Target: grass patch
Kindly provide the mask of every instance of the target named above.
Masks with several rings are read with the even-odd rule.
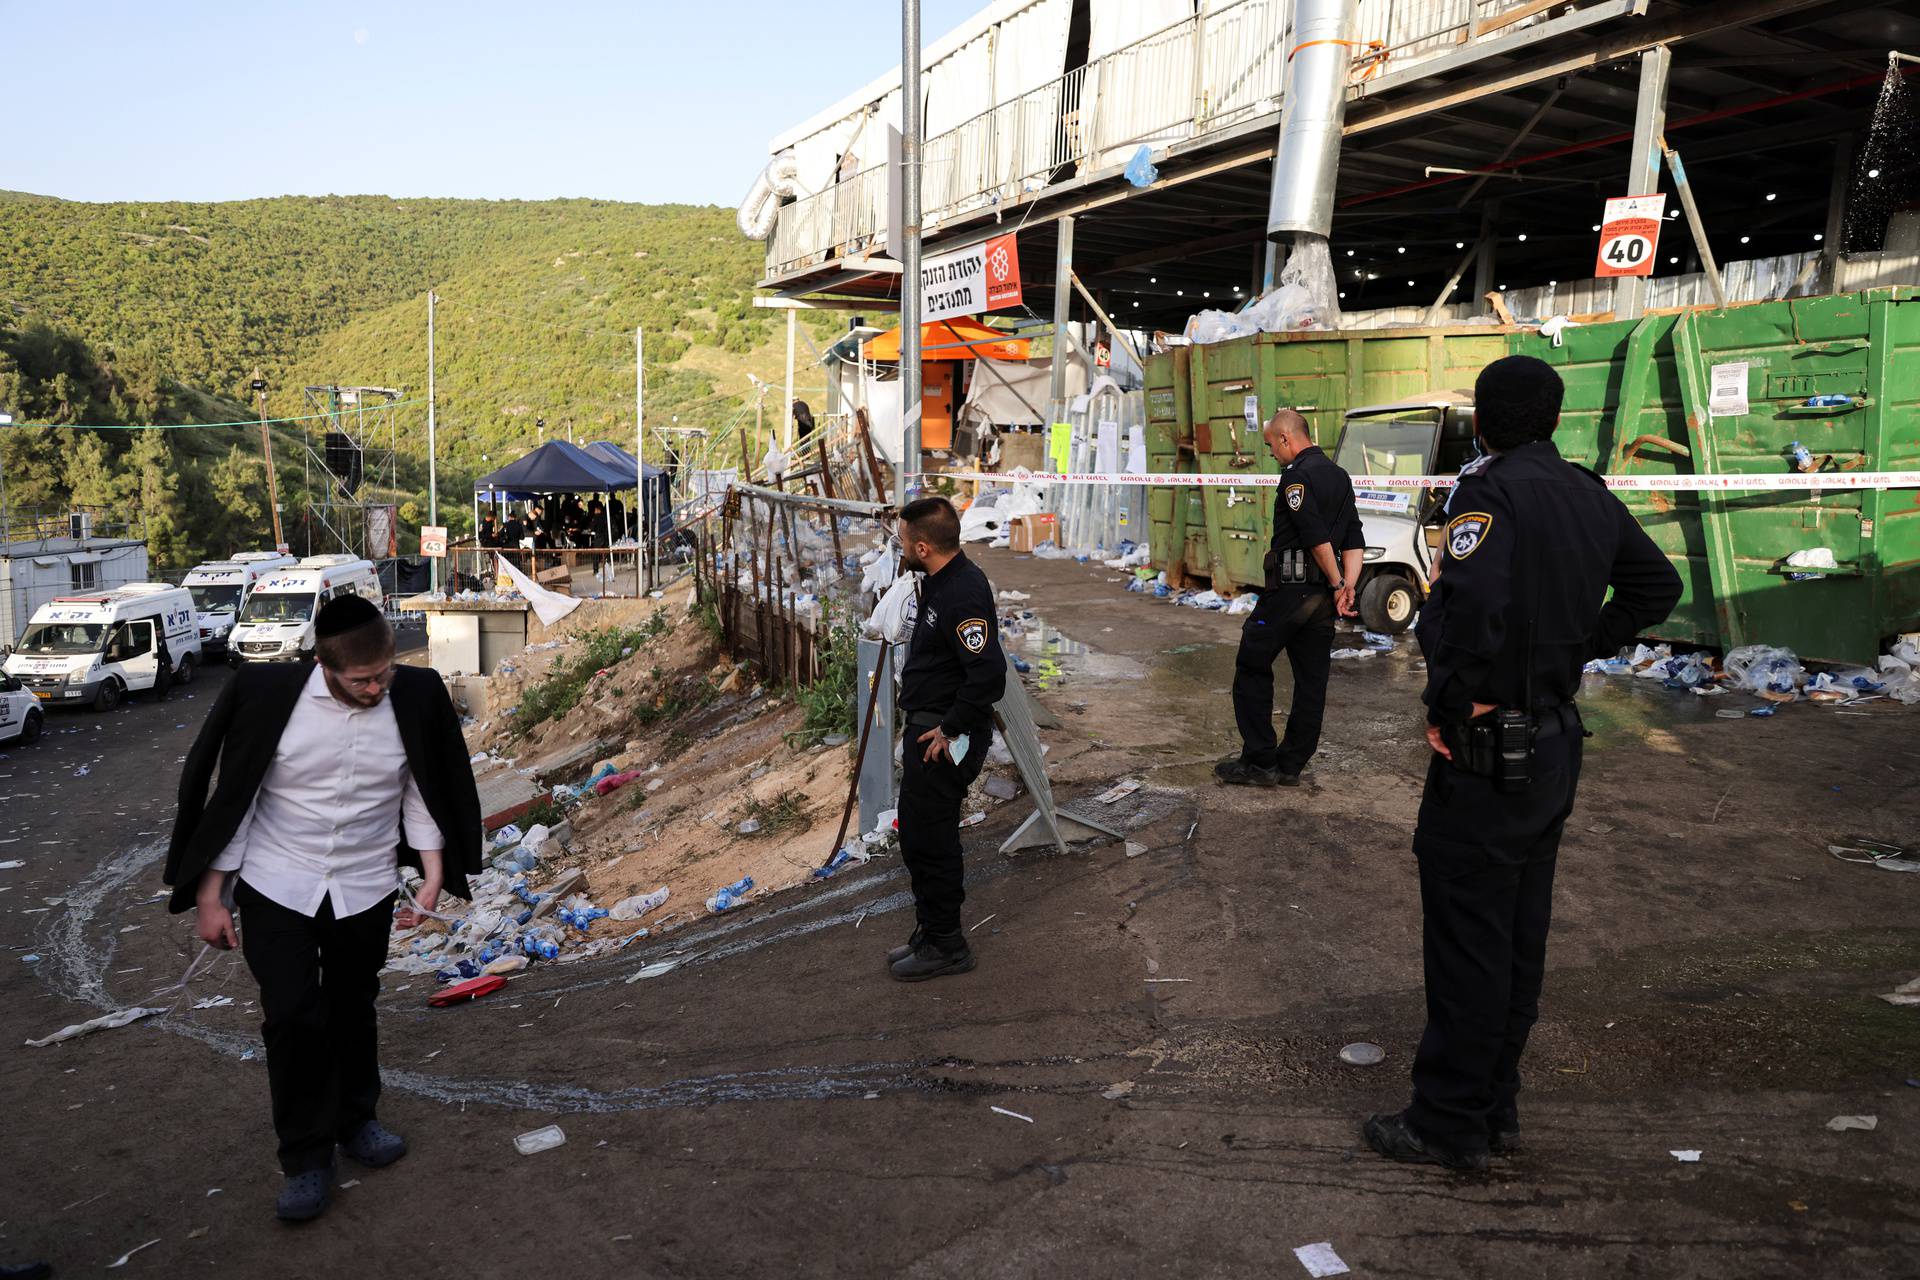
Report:
[[[530,830],[537,825],[544,825],[551,829],[556,827],[566,820],[567,816],[563,807],[553,801],[550,794],[534,802],[526,812],[522,820],[522,830]]]
[[[808,813],[804,802],[798,796],[784,795],[769,802],[750,797],[737,813],[736,824],[751,819],[759,822],[759,829],[750,833],[743,833],[745,838],[755,838],[769,836],[791,829],[803,829],[809,824]]]
[[[619,662],[629,651],[636,650],[666,634],[671,628],[664,609],[657,609],[637,628],[605,628],[582,633],[582,649],[576,656],[557,665],[546,679],[525,690],[514,725],[515,736],[523,736],[537,725],[565,714],[581,701],[594,674]]]
[[[814,682],[795,691],[794,696],[804,715],[801,728],[783,736],[790,747],[812,746],[829,734],[842,733],[852,739],[856,730],[858,671],[858,630],[849,622],[829,611],[820,636],[820,676]]]

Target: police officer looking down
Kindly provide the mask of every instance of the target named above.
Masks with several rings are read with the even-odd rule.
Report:
[[[911,982],[969,972],[976,965],[960,926],[964,891],[959,819],[963,799],[984,765],[992,734],[992,709],[1004,692],[1007,664],[1000,645],[995,596],[987,577],[959,548],[960,517],[947,498],[929,497],[906,505],[897,524],[904,569],[926,574],[917,591],[915,620],[901,674],[899,703],[905,722],[897,831],[915,899],[917,925],[907,944],[888,953],[892,977]]]
[[[1277,410],[1262,434],[1275,459],[1282,465],[1263,589],[1243,628],[1231,694],[1243,750],[1215,765],[1216,778],[1229,785],[1294,786],[1317,747],[1322,728],[1336,612],[1352,617],[1354,590],[1365,546],[1350,477],[1314,445],[1306,419],[1292,409]],[[1295,681],[1285,736],[1277,744],[1273,724],[1273,665],[1281,651],[1286,651]]]
[[[1681,595],[1679,574],[1597,474],[1563,460],[1551,439],[1560,414],[1564,386],[1553,368],[1532,357],[1510,356],[1486,366],[1475,383],[1476,432],[1492,459],[1457,483],[1445,528],[1442,567],[1416,632],[1428,665],[1426,734],[1432,750],[1414,838],[1422,894],[1427,1021],[1412,1068],[1413,1104],[1398,1114],[1372,1116],[1363,1127],[1369,1145],[1389,1158],[1476,1172],[1518,1144],[1519,1062],[1539,1009],[1557,848],[1576,796],[1584,733],[1574,702],[1585,659],[1612,653],[1667,616]]]

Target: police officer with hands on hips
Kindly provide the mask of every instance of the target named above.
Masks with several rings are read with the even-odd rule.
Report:
[[[1282,468],[1263,588],[1243,627],[1231,695],[1243,750],[1215,765],[1215,777],[1229,785],[1298,786],[1302,770],[1316,751],[1323,723],[1336,614],[1354,615],[1354,589],[1365,547],[1350,477],[1313,443],[1307,422],[1299,413],[1282,407],[1268,420],[1262,436]],[[1277,742],[1273,726],[1273,665],[1281,651],[1287,652],[1294,678],[1293,698],[1284,737]]]
[[[906,722],[901,747],[902,774],[897,815],[899,840],[914,894],[917,924],[908,943],[888,953],[889,973],[898,980],[912,982],[969,972],[976,964],[960,926],[964,898],[960,811],[967,791],[982,769],[992,739],[992,709],[1004,692],[1007,664],[1000,644],[995,595],[986,575],[960,550],[958,513],[946,498],[934,496],[915,501],[901,509],[898,527],[903,569],[925,574],[918,590],[915,618],[900,679],[899,706]]]
[[[1476,433],[1491,460],[1462,474],[1450,502],[1437,581],[1416,632],[1428,665],[1426,735],[1432,750],[1413,842],[1422,893],[1427,1023],[1412,1066],[1413,1100],[1404,1111],[1366,1120],[1363,1136],[1384,1157],[1476,1172],[1518,1145],[1519,1062],[1539,1009],[1557,848],[1575,799],[1585,734],[1574,701],[1586,658],[1611,654],[1666,617],[1681,595],[1680,575],[1597,474],[1563,460],[1552,440],[1565,389],[1553,367],[1530,356],[1508,356],[1485,367],[1475,385]]]

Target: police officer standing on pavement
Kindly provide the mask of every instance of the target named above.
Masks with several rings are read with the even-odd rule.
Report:
[[[992,740],[992,709],[1004,692],[1007,664],[1001,648],[994,591],[985,575],[960,549],[958,512],[945,497],[927,497],[902,508],[898,528],[904,570],[924,572],[900,682],[899,704],[906,725],[902,741],[898,833],[915,900],[917,926],[908,942],[887,956],[892,977],[911,982],[969,972],[976,964],[960,926],[964,899],[960,812],[967,790],[980,773]]]
[[[1230,785],[1295,786],[1318,744],[1323,722],[1336,612],[1352,616],[1354,588],[1365,546],[1350,477],[1315,445],[1304,417],[1283,407],[1266,424],[1263,438],[1282,467],[1263,588],[1243,627],[1231,695],[1243,750],[1215,765],[1216,778]],[[1273,725],[1273,665],[1281,651],[1286,651],[1295,681],[1285,736],[1277,743]]]
[[[1597,474],[1563,460],[1551,439],[1562,406],[1563,382],[1549,364],[1513,355],[1484,368],[1475,387],[1476,433],[1492,460],[1460,479],[1448,510],[1441,570],[1416,632],[1428,664],[1426,733],[1432,751],[1414,838],[1422,894],[1427,1021],[1412,1068],[1413,1103],[1400,1113],[1370,1117],[1363,1129],[1370,1146],[1390,1158],[1477,1172],[1518,1144],[1519,1061],[1539,1008],[1557,847],[1574,803],[1585,733],[1573,702],[1586,658],[1612,653],[1666,616],[1679,599],[1682,582],[1671,564]]]

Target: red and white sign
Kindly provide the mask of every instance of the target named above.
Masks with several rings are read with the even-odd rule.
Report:
[[[448,531],[444,526],[422,526],[420,534],[421,555],[426,557],[443,558],[447,555]]]
[[[1650,195],[1607,199],[1605,206],[1595,273],[1596,277],[1650,276],[1653,271],[1660,230],[1663,220],[1665,195]]]
[[[921,266],[923,324],[965,315],[975,315],[1019,305],[1022,296],[1015,234],[1008,233],[975,245],[926,259]]]

